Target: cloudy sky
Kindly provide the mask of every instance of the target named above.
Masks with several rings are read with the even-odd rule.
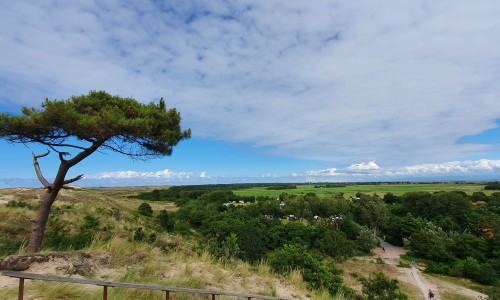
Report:
[[[249,182],[362,181],[500,179],[500,1],[445,0],[271,1],[86,1],[1,1],[0,9],[0,112],[19,113],[22,106],[38,107],[44,99],[64,99],[98,89],[147,103],[163,97],[169,107],[176,107],[182,114],[184,128],[192,128],[193,138],[178,145],[171,157],[144,162],[109,153],[97,154],[73,168],[70,175],[86,174],[80,185],[123,185]],[[0,187],[37,185],[30,155],[46,151],[36,145],[12,145],[0,140]],[[54,154],[39,161],[47,178],[55,175],[58,160]]]

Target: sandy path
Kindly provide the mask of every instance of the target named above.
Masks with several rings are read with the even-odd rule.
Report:
[[[397,266],[399,262],[400,256],[407,253],[407,251],[401,247],[395,246],[383,241],[380,242],[382,250],[378,254],[386,263],[391,264]],[[435,290],[435,286],[431,286],[426,280],[422,280],[418,269],[412,266],[409,271],[415,283],[421,291],[424,298],[427,298],[428,289]],[[433,292],[436,294],[436,300],[437,298],[437,292]]]
[[[410,268],[402,268],[398,267],[399,271],[404,275],[398,277],[398,280],[408,282],[411,277],[411,283],[416,286],[421,290],[423,299],[428,299],[428,290],[431,289],[435,295],[434,300],[442,299],[441,294],[447,291],[464,295],[471,298],[480,299],[487,299],[486,295],[467,288],[443,281],[427,275],[423,274],[421,270],[414,266]],[[408,252],[401,247],[395,246],[381,240],[380,245],[382,247],[374,249],[373,253],[382,258],[386,264],[394,265],[396,268],[399,263],[400,256]]]

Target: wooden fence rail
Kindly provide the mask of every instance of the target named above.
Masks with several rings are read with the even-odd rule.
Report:
[[[3,271],[2,275],[15,278],[19,278],[19,284],[18,299],[23,300],[25,279],[36,280],[52,281],[101,286],[103,287],[103,300],[108,300],[108,287],[115,287],[164,291],[166,300],[170,300],[170,293],[184,293],[199,294],[211,296],[211,300],[215,300],[217,296],[228,296],[240,298],[247,298],[248,300],[255,299],[280,300],[288,300],[283,298],[274,297],[250,294],[231,292],[196,289],[182,288],[154,285],[139,284],[129,283],[105,281],[86,279],[36,274],[13,271]]]

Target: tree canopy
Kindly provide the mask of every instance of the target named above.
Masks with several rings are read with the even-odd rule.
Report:
[[[60,165],[54,180],[52,183],[45,179],[38,164],[38,159],[47,155],[51,152],[39,155],[33,154],[33,162],[37,176],[47,190],[40,207],[29,244],[29,250],[35,252],[40,249],[51,208],[60,189],[65,185],[81,179],[82,175],[66,180],[66,175],[70,168],[74,166],[96,151],[106,150],[119,153],[136,159],[146,159],[171,155],[174,147],[182,140],[190,137],[190,130],[181,130],[181,117],[175,108],[168,110],[162,98],[158,103],[143,104],[131,98],[125,98],[110,95],[104,91],[91,91],[88,95],[74,96],[67,100],[45,100],[42,104],[41,109],[22,107],[22,115],[0,114],[0,137],[12,143],[21,143],[25,144],[34,143],[45,145],[59,155]],[[71,155],[70,150],[77,153],[70,160],[64,157]]]
[[[74,96],[67,100],[45,100],[41,109],[22,107],[23,115],[13,116],[6,114],[0,114],[0,136],[10,142],[21,143],[39,143],[47,146],[59,153],[61,148],[67,147],[82,150],[87,150],[101,148],[137,158],[152,158],[172,154],[173,147],[180,141],[190,137],[190,130],[181,130],[180,125],[181,115],[174,109],[167,109],[163,98],[158,104],[152,103],[146,105],[138,102],[134,99],[113,96],[103,91],[91,91],[88,95]],[[78,141],[86,145],[81,145]]]

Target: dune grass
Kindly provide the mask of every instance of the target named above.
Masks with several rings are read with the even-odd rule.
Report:
[[[269,296],[284,297],[291,299],[333,299],[327,292],[322,290],[316,291],[309,291],[303,281],[300,272],[296,271],[292,272],[286,276],[280,276],[273,274],[265,263],[251,264],[237,260],[229,262],[219,262],[206,252],[196,254],[171,251],[167,253],[160,251],[152,245],[145,243],[139,243],[118,237],[106,241],[96,238],[90,246],[78,252],[86,255],[79,255],[75,252],[75,257],[68,260],[76,260],[83,257],[94,257],[94,270],[86,277],[91,279],[176,287],[228,291],[257,294]],[[88,299],[93,300],[102,299],[103,288],[94,286],[52,282],[36,281],[27,280],[25,287],[26,299]],[[109,299],[137,299],[146,300],[161,299],[166,296],[164,292],[135,289],[119,288],[108,288]],[[17,299],[17,287],[12,287],[0,290],[0,299]],[[206,299],[206,296],[181,293],[175,293],[175,299]],[[100,264],[97,259],[101,254],[109,258],[106,263]],[[67,276],[61,270],[49,275]],[[224,297],[218,296],[217,300],[234,299],[234,297]]]

